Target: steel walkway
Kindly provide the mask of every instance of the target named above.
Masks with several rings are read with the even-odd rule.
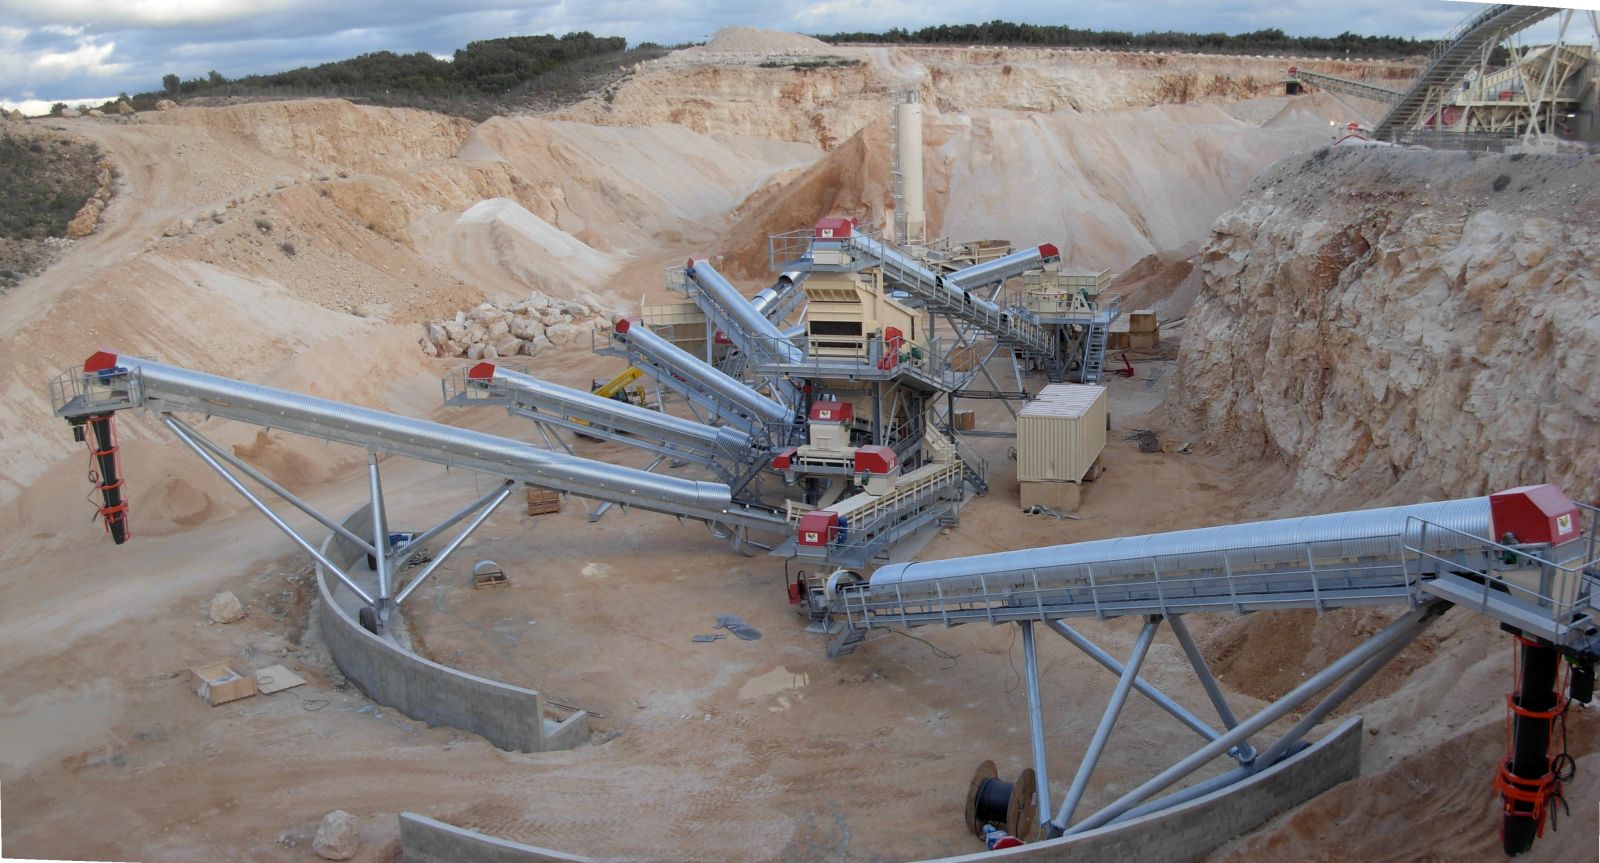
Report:
[[[1363,82],[1317,72],[1299,67],[1292,76],[1326,91],[1393,105],[1399,102],[1405,94]]]
[[[1546,549],[1504,545],[1485,537],[1504,534],[1491,518],[1489,497],[1121,538],[931,562],[880,567],[867,581],[840,590],[833,610],[850,630],[989,623],[1211,612],[1242,613],[1287,608],[1329,609],[1376,605],[1414,605],[1437,597],[1473,607],[1481,613],[1558,644],[1587,639],[1600,614],[1591,604],[1591,590],[1596,577],[1595,508],[1568,503],[1589,516],[1588,540]]]

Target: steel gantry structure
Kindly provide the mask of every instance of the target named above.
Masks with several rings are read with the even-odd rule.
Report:
[[[1548,801],[1561,784],[1549,755],[1555,705],[1564,704],[1555,669],[1563,658],[1591,682],[1600,637],[1600,564],[1595,547],[1600,510],[1571,501],[1554,486],[1521,487],[1485,497],[1109,539],[954,559],[886,565],[869,576],[836,572],[821,600],[837,623],[831,654],[853,652],[871,630],[988,623],[1017,625],[1021,630],[1039,824],[1045,836],[1071,835],[1173,806],[1238,782],[1294,754],[1310,731],[1452,606],[1486,616],[1516,634],[1523,659],[1510,732],[1518,742],[1496,779],[1505,799],[1505,844],[1509,853],[1525,850],[1542,827]],[[1288,609],[1328,610],[1358,606],[1394,607],[1400,611],[1388,626],[1252,716],[1236,717],[1186,625],[1185,615],[1203,612],[1242,614]],[[1040,627],[1058,634],[1119,677],[1060,806],[1053,809],[1036,641]],[[1127,700],[1138,691],[1204,739],[1202,746],[1096,812],[1078,817],[1086,789]],[[1138,675],[1158,630],[1169,625],[1223,727],[1202,720]],[[1126,661],[1121,663],[1068,624],[1070,618],[1110,619],[1136,617],[1144,622]],[[1214,778],[1156,797],[1219,756],[1230,756],[1236,765]],[[1274,723],[1310,703],[1311,708],[1278,739],[1258,749],[1254,741]],[[1572,697],[1587,701],[1589,693],[1574,685]]]

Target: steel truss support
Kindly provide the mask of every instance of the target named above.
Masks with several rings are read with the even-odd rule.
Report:
[[[998,383],[988,368],[988,361],[998,349],[1001,341],[997,338],[994,347],[980,360],[976,364],[976,372],[984,377],[997,392],[1003,389]],[[951,326],[958,344],[963,347],[974,347],[975,342],[970,342],[964,334],[960,325],[955,318],[947,313],[942,315]],[[1001,400],[1003,404],[1015,420],[1017,416],[1017,410],[1009,404],[1009,400]],[[966,379],[970,381],[973,376],[970,372]]]
[[[1350,676],[1256,761],[1252,769],[1263,769],[1290,750],[1308,730],[1375,674],[1383,665],[1448,609],[1450,603],[1434,601],[1416,606],[1339,659],[1245,721],[1090,816],[1064,830],[1065,835],[1081,833],[1110,823],[1135,810],[1155,811],[1155,806],[1139,807],[1145,801],[1271,725],[1343,677]],[[1225,786],[1224,777],[1243,778],[1242,769],[1201,784],[1208,786],[1204,793],[1189,788],[1163,799],[1178,802]]]
[[[475,532],[513,491],[516,483],[507,479],[501,486],[486,499],[482,499],[473,506],[481,505],[481,509],[473,520],[455,537],[419,572],[408,582],[395,599],[395,604],[400,604],[426,580],[471,534]],[[442,524],[436,531],[441,532],[446,526]]]
[[[1063,802],[1055,817],[1045,828],[1049,836],[1061,835],[1081,800],[1089,781],[1131,690],[1161,622],[1161,616],[1151,615],[1145,622],[1096,730],[1081,759],[1078,770]]]
[[[376,599],[360,586],[340,567],[334,564],[313,544],[298,533],[263,501],[246,487],[199,442],[203,437],[189,429],[169,414],[162,414],[162,421],[182,441],[271,522],[319,563],[327,568],[368,605],[376,605]]]
[[[1038,825],[1048,825],[1051,813],[1048,762],[1043,723],[1042,708],[1035,637],[1032,620],[1026,620],[1019,623],[1022,635],[1027,692],[1029,710],[1032,752],[1037,786]]]
[[[1132,687],[1209,742],[1219,738],[1222,734],[1141,677],[1135,677]],[[1050,620],[1045,623],[1065,639],[1115,674],[1122,675],[1125,666],[1072,627],[1059,620]]]
[[[513,492],[518,482],[511,480],[498,481],[494,489],[407,542],[395,548],[389,548],[387,516],[375,451],[368,451],[368,478],[374,542],[352,531],[322,513],[256,469],[170,414],[161,414],[161,422],[275,526],[368,605],[376,608],[382,621],[388,609],[401,603],[463,544]],[[369,555],[377,574],[377,596],[363,587],[345,570],[331,561],[316,545],[298,532],[228,469],[230,465]],[[420,571],[395,595],[398,571],[417,550],[468,517],[473,519]]]
[[[1225,727],[1230,730],[1237,726],[1237,720],[1227,701],[1214,675],[1188,629],[1182,615],[1171,615],[1168,620],[1178,641]],[[1237,747],[1238,759],[1243,763],[1254,761],[1256,757],[1255,749],[1245,740]]]

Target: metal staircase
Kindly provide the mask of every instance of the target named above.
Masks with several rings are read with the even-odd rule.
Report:
[[[1103,373],[1105,352],[1108,340],[1109,322],[1103,322],[1097,319],[1089,328],[1081,369],[1080,382],[1086,384],[1098,384]]]
[[[1373,138],[1389,140],[1415,128],[1425,121],[1430,111],[1440,106],[1444,97],[1481,59],[1482,54],[1509,33],[1513,33],[1552,16],[1561,10],[1553,7],[1495,4],[1471,16],[1441,41],[1430,54],[1427,65],[1411,89],[1404,94],[1392,110],[1374,127]]]

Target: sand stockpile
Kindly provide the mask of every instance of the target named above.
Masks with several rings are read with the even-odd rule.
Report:
[[[1006,238],[1019,245],[1055,243],[1072,266],[1121,270],[1147,255],[1207,239],[1213,218],[1231,207],[1258,171],[1285,155],[1326,144],[1332,139],[1326,122],[1314,120],[1267,130],[1237,121],[1215,106],[1165,106],[1087,115],[981,111],[971,115],[927,115],[924,123],[930,228],[941,236]],[[807,226],[823,215],[849,213],[879,224],[891,224],[888,123],[880,120],[756,206],[736,228],[728,253],[742,273],[753,275],[765,262],[767,234]],[[1031,182],[1042,175],[1057,178],[1045,186]]]
[[[1213,219],[1232,205],[1258,171],[1282,157],[1329,142],[1328,126],[1318,122],[1267,130],[1239,122],[1215,106],[1164,106],[1155,108],[1084,115],[983,112],[947,121],[970,126],[964,133],[953,134],[937,155],[952,166],[940,233],[952,237],[989,236],[1010,238],[1016,244],[1056,243],[1073,266],[1120,269],[1149,254],[1207,238]],[[1053,177],[1047,186],[1029,186],[1022,177]]]
[[[526,296],[531,289],[561,299],[596,302],[594,291],[619,267],[615,256],[598,251],[533,214],[513,199],[496,198],[477,203],[458,216],[439,214],[422,219],[417,226],[419,249],[424,255],[493,296]]]
[[[815,147],[777,142],[733,140],[705,136],[678,125],[649,128],[600,127],[528,118],[497,118],[482,125],[474,132],[477,143],[500,157],[526,184],[517,200],[535,215],[596,249],[615,254],[635,254],[670,237],[711,236],[710,225],[781,171],[811,163],[819,155]]]

